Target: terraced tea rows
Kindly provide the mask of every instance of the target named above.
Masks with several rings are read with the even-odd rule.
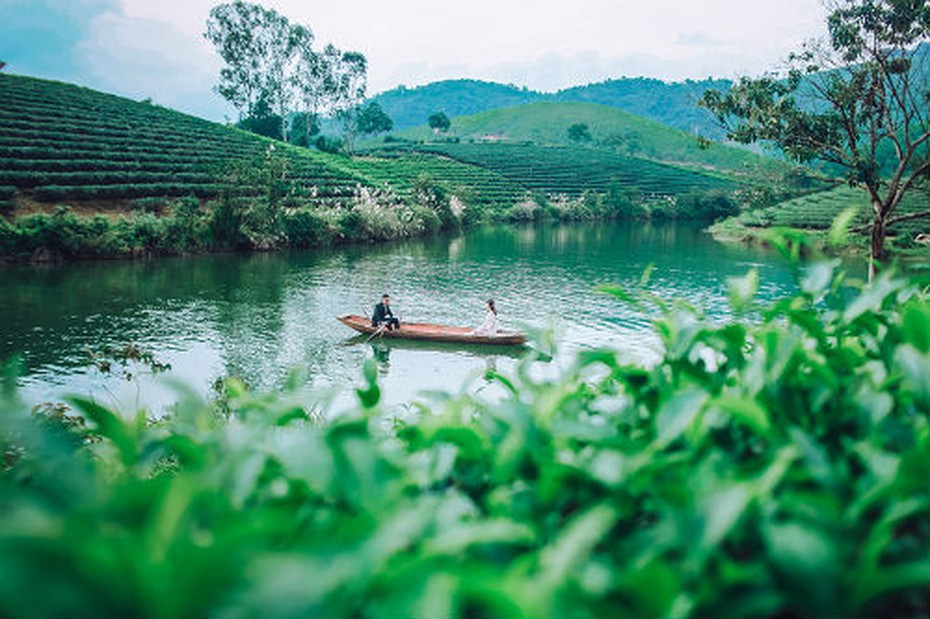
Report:
[[[272,150],[286,159],[286,175],[300,204],[308,206],[345,205],[360,185],[388,185],[404,196],[423,173],[478,205],[507,208],[519,197],[523,188],[482,168],[423,153],[383,158],[350,159],[295,147],[145,103],[136,102],[67,84],[11,75],[0,76],[0,209],[11,212],[17,203],[108,202],[118,206],[136,198],[195,196],[204,200],[217,196],[222,186],[224,170],[231,164],[248,165],[259,162]],[[249,187],[238,187],[247,194]]]
[[[477,165],[467,165],[448,158],[426,153],[390,150],[382,152],[376,157],[346,159],[339,163],[340,167],[348,173],[362,175],[379,185],[389,184],[397,191],[406,194],[418,180],[426,178],[432,181],[440,181],[453,193],[468,203],[491,208],[511,205],[522,198],[527,191],[526,187],[498,173]]]
[[[508,179],[524,188],[552,193],[578,194],[587,190],[604,191],[613,182],[619,183],[627,192],[634,194],[673,195],[701,189],[728,189],[733,187],[733,181],[727,177],[697,172],[639,158],[623,156],[606,149],[495,143],[427,144],[407,144],[379,149],[378,154],[412,151],[445,156],[461,162],[477,165]]]
[[[264,156],[271,142],[244,132],[145,103],[139,103],[71,85],[23,77],[0,75],[0,185],[16,188],[16,197],[42,202],[95,200],[118,201],[144,197],[169,197],[189,195],[207,198],[217,195],[221,170],[232,162],[249,163]],[[336,199],[351,195],[356,185],[365,179],[335,171],[323,158],[281,145],[293,181],[299,186],[314,188],[314,195],[321,199]]]
[[[802,229],[821,230],[829,229],[835,218],[852,206],[858,210],[854,222],[854,226],[865,226],[870,223],[871,213],[868,197],[862,189],[841,186],[828,191],[812,194],[784,202],[774,206],[745,213],[739,216],[738,221],[746,226],[755,227],[783,226]],[[928,210],[930,206],[930,196],[915,190],[906,195],[896,212],[897,216]],[[910,220],[890,227],[890,233],[909,238],[923,232],[930,232],[930,223],[926,220]]]

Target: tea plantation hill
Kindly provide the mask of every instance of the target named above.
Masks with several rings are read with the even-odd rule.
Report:
[[[427,173],[453,191],[466,188],[475,203],[494,208],[508,207],[523,194],[520,187],[481,168],[422,154],[405,157],[352,159],[291,146],[154,105],[134,101],[69,84],[0,73],[0,210],[8,216],[49,209],[64,203],[86,212],[129,209],[140,200],[193,196],[204,202],[217,196],[223,188],[225,170],[232,164],[251,165],[264,160],[272,146],[275,154],[286,159],[286,176],[301,207],[329,208],[349,205],[359,186],[383,187],[385,183],[404,196],[418,177]]]
[[[395,142],[378,150],[383,153],[391,149],[443,154],[461,161],[485,166],[524,185],[549,191],[588,189],[602,189],[607,179],[616,178],[626,185],[663,193],[679,193],[684,190],[728,186],[736,176],[758,183],[759,177],[782,174],[790,168],[783,162],[719,143],[701,142],[685,132],[604,105],[585,103],[533,103],[454,118],[447,136],[438,136],[425,126],[398,132],[394,137]],[[581,123],[587,125],[592,140],[576,145],[569,138],[569,127]],[[555,181],[540,185],[532,180],[548,171]],[[601,179],[593,185],[584,185],[592,173]],[[578,176],[564,187],[558,177],[570,178]]]

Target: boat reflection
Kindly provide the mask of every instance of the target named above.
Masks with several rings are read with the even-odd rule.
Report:
[[[527,345],[511,346],[480,345],[456,343],[451,343],[376,337],[372,338],[364,333],[344,340],[342,345],[351,346],[366,343],[370,344],[375,352],[375,358],[379,361],[388,361],[391,350],[417,351],[454,354],[470,357],[489,358],[505,357],[513,359],[521,358],[532,349]]]

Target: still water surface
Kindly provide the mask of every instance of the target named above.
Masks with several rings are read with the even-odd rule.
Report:
[[[504,328],[555,329],[560,348],[551,366],[565,365],[578,349],[612,345],[631,360],[654,360],[659,347],[649,319],[614,299],[593,290],[598,283],[637,284],[648,265],[655,265],[648,288],[666,298],[682,298],[705,308],[710,316],[723,317],[727,313],[726,277],[743,276],[751,267],[760,270],[762,299],[787,293],[792,284],[788,268],[767,250],[723,245],[691,226],[602,223],[521,227],[485,227],[457,237],[303,252],[175,258],[142,262],[113,262],[0,269],[0,359],[21,353],[26,366],[19,393],[29,402],[39,402],[78,392],[129,409],[140,399],[157,409],[175,397],[161,382],[142,378],[131,383],[102,375],[87,364],[87,351],[135,343],[173,366],[168,375],[206,394],[217,377],[236,375],[260,390],[280,386],[291,368],[305,370],[309,385],[343,392],[343,402],[359,382],[363,360],[373,357],[378,361],[385,400],[392,405],[410,401],[427,390],[484,389],[481,376],[490,367],[507,372],[518,360],[506,351],[364,341],[334,319],[339,313],[368,313],[383,292],[390,292],[395,312],[402,320],[477,325],[482,321],[484,299],[495,298]]]

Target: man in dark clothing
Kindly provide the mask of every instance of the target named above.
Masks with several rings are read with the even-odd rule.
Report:
[[[385,327],[390,330],[400,328],[400,321],[394,316],[390,307],[390,297],[387,293],[382,296],[382,301],[375,306],[372,318],[372,325],[376,327]]]

